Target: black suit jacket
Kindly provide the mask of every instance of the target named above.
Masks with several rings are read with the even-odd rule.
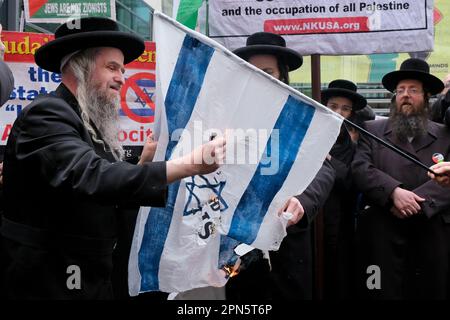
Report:
[[[409,190],[426,199],[421,205],[423,213],[429,218],[439,213],[445,213],[450,206],[450,198],[448,194],[448,189],[440,186],[429,178],[426,171],[422,168],[373,140],[362,135],[352,164],[354,180],[358,188],[363,192],[370,204],[388,208],[392,206],[390,195],[397,186]],[[441,153],[445,158],[445,162],[450,160],[450,132],[448,128],[428,120],[428,130],[426,135],[414,140],[410,143],[398,141],[393,134],[391,124],[388,119],[365,122],[365,125],[370,132],[404,150],[429,167],[434,164],[432,157],[434,153]],[[449,217],[444,217],[449,221]]]
[[[3,225],[4,255],[7,264],[5,275],[6,295],[11,298],[56,298],[60,299],[85,298],[112,298],[111,286],[112,254],[118,232],[117,217],[119,205],[132,205],[165,206],[167,184],[165,163],[161,162],[140,166],[121,161],[117,163],[110,153],[101,145],[93,142],[81,119],[79,107],[74,97],[64,85],[60,85],[55,94],[39,97],[24,110],[14,123],[6,148],[4,163],[4,175],[5,217],[8,223]],[[77,266],[81,272],[81,289],[69,289],[67,283],[71,274],[69,266]]]
[[[287,300],[311,300],[313,297],[314,259],[313,258],[314,246],[311,229],[312,223],[319,210],[323,205],[328,197],[334,183],[336,176],[336,171],[333,167],[330,162],[326,160],[314,179],[301,195],[296,196],[304,208],[305,213],[302,219],[298,223],[287,228],[287,236],[284,238],[278,251],[271,251],[270,253],[272,268],[270,275],[270,289],[273,299]]]
[[[370,208],[362,211],[358,218],[355,243],[356,253],[355,283],[359,298],[382,299],[445,299],[448,295],[448,265],[450,248],[448,242],[450,215],[450,200],[448,188],[441,187],[427,176],[427,171],[376,142],[361,135],[352,165],[354,181],[362,192]],[[448,128],[428,120],[428,130],[424,136],[413,139],[411,143],[398,141],[393,133],[390,120],[369,121],[365,123],[367,130],[379,137],[407,151],[427,166],[433,165],[432,157],[434,153],[441,153],[448,162],[450,155],[450,133]],[[397,186],[411,191],[425,199],[421,204],[421,214],[399,220],[389,210],[393,205],[391,194]],[[368,290],[368,265],[377,265],[381,271],[381,290]]]

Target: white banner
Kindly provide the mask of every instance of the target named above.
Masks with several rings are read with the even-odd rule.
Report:
[[[264,31],[280,34],[286,39],[288,47],[298,51],[304,55],[316,54],[333,55],[432,51],[434,42],[433,9],[434,0],[371,0],[239,0],[215,0],[209,2],[209,36],[232,50],[245,45],[246,38],[255,32]]]

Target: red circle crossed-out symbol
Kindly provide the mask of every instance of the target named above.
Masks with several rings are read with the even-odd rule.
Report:
[[[137,81],[143,79],[150,80],[155,82],[155,74],[141,72],[133,75],[126,80],[124,85],[121,90],[121,107],[124,113],[131,119],[137,122],[142,123],[150,123],[154,121],[154,115],[148,116],[142,116],[135,113],[133,111],[128,105],[126,99],[126,95],[129,88],[130,88],[136,93],[137,97],[146,103],[146,106],[150,108],[154,111],[155,109],[155,104],[145,92],[137,85]]]

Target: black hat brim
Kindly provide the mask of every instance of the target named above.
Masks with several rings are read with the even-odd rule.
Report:
[[[35,54],[35,61],[38,66],[46,70],[53,72],[60,72],[60,66],[62,58],[69,54],[79,50],[95,47],[112,47],[121,50],[124,55],[124,64],[131,62],[141,55],[145,48],[144,41],[139,37],[129,33],[117,31],[92,31],[68,35],[51,41],[40,47]]]
[[[361,110],[367,106],[367,100],[361,95],[353,91],[345,89],[339,88],[330,88],[328,89],[324,89],[321,93],[322,101],[325,105],[331,97],[343,97],[347,98],[351,100],[353,104],[352,109],[353,113],[355,111]]]
[[[288,66],[290,72],[299,68],[300,68],[303,63],[303,57],[297,52],[291,49],[283,47],[271,45],[253,45],[240,48],[233,51],[234,53],[245,60],[247,60],[252,56],[258,54],[269,54],[281,57]]]
[[[413,70],[400,70],[398,71],[394,71],[387,74],[382,78],[382,83],[384,87],[388,90],[392,92],[396,89],[397,86],[400,81],[408,79],[417,80],[423,83],[423,87],[429,91],[431,95],[439,94],[444,88],[444,83],[438,78],[431,74],[419,71]]]

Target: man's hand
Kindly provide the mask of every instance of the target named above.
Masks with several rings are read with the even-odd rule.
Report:
[[[394,203],[394,206],[404,218],[406,216],[411,216],[417,214],[421,211],[420,203],[426,200],[415,194],[415,193],[399,187],[394,189],[391,195],[391,197]],[[397,216],[394,212],[392,213]]]
[[[145,143],[143,147],[143,150],[141,154],[140,159],[138,163],[140,165],[144,164],[146,162],[151,162],[153,159],[154,155],[156,151],[157,143],[153,138],[153,134],[150,134],[147,138]]]
[[[406,212],[404,213],[400,212],[394,205],[390,210],[392,214],[396,217],[400,219],[404,219],[409,217],[409,216]]]
[[[450,162],[441,162],[430,167],[430,169],[434,171],[437,174],[443,174],[438,176],[437,176],[430,172],[428,172],[428,176],[434,180],[439,184],[442,186],[446,187],[450,187],[450,175],[449,177],[450,171]]]
[[[167,173],[167,180],[169,184],[180,179],[190,176],[206,174],[216,171],[224,162],[226,150],[226,141],[224,137],[219,137],[198,147],[193,151],[187,155],[176,159],[169,160],[166,167]]]
[[[292,196],[278,212],[278,215],[282,215],[284,213],[288,213],[292,214],[292,216],[289,220],[287,226],[288,227],[299,222],[302,218],[304,214],[304,209],[300,202],[297,198],[293,197]]]

